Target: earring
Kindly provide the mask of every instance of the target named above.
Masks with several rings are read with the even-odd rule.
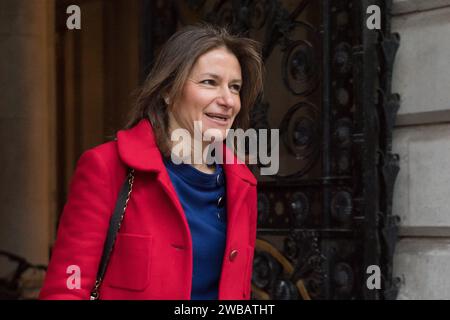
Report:
[[[167,105],[171,104],[170,103],[170,101],[169,97],[165,97],[164,100]]]

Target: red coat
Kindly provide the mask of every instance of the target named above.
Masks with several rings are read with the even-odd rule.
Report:
[[[133,129],[118,131],[117,140],[103,144],[87,151],[80,157],[71,183],[69,197],[62,214],[45,281],[40,293],[40,299],[88,299],[94,283],[110,219],[120,188],[124,181],[127,167],[135,169],[135,180],[131,197],[100,291],[101,299],[190,299],[192,279],[193,250],[190,232],[183,210],[162,160],[161,154],[155,143],[150,121],[142,120]],[[253,257],[256,235],[256,179],[245,164],[224,164],[227,200],[227,236],[219,287],[219,299],[249,299]],[[66,269],[72,265],[79,266],[81,283],[80,288],[68,289],[67,281],[74,272]],[[232,152],[225,147],[223,152]]]

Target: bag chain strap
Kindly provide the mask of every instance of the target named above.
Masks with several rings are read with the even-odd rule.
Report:
[[[131,169],[129,174],[128,177],[128,183],[130,187],[127,196],[120,219],[118,226],[117,233],[120,228],[125,214],[125,213],[131,194],[133,186],[134,180],[134,169]],[[102,277],[98,277],[100,278],[96,279],[95,285],[91,292],[90,296],[90,300],[98,300],[99,298],[99,289],[101,285],[103,280]],[[113,246],[112,246],[108,254],[108,260],[109,258],[113,248]]]

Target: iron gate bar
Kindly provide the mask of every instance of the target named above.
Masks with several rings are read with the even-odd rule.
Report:
[[[330,71],[331,54],[330,56],[331,35],[330,12],[330,0],[322,0],[322,50],[323,54],[322,83],[322,141],[323,145],[322,152],[322,175],[326,181],[330,178],[330,130],[330,86],[331,82]],[[330,228],[330,214],[331,192],[329,184],[325,183],[323,185],[323,195],[322,214],[324,221],[324,228]],[[331,277],[331,272],[329,263],[327,261],[324,265],[324,272],[329,280]],[[324,297],[330,297],[330,282],[327,280],[324,290]],[[329,248],[327,242],[322,242],[322,250],[328,257]]]

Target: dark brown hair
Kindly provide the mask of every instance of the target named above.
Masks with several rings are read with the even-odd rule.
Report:
[[[168,108],[162,96],[167,95],[172,102],[181,94],[183,87],[195,63],[200,56],[213,49],[224,47],[236,56],[240,64],[243,82],[240,93],[241,103],[241,108],[234,121],[232,128],[248,129],[249,123],[250,111],[263,88],[263,69],[259,42],[248,38],[230,34],[226,28],[203,23],[197,25],[184,27],[171,36],[161,49],[148,76],[142,86],[138,89],[136,103],[131,113],[130,118],[125,128],[130,128],[137,124],[141,119],[148,118],[152,125],[158,146],[162,154],[166,156],[170,154],[169,146],[168,119]]]

